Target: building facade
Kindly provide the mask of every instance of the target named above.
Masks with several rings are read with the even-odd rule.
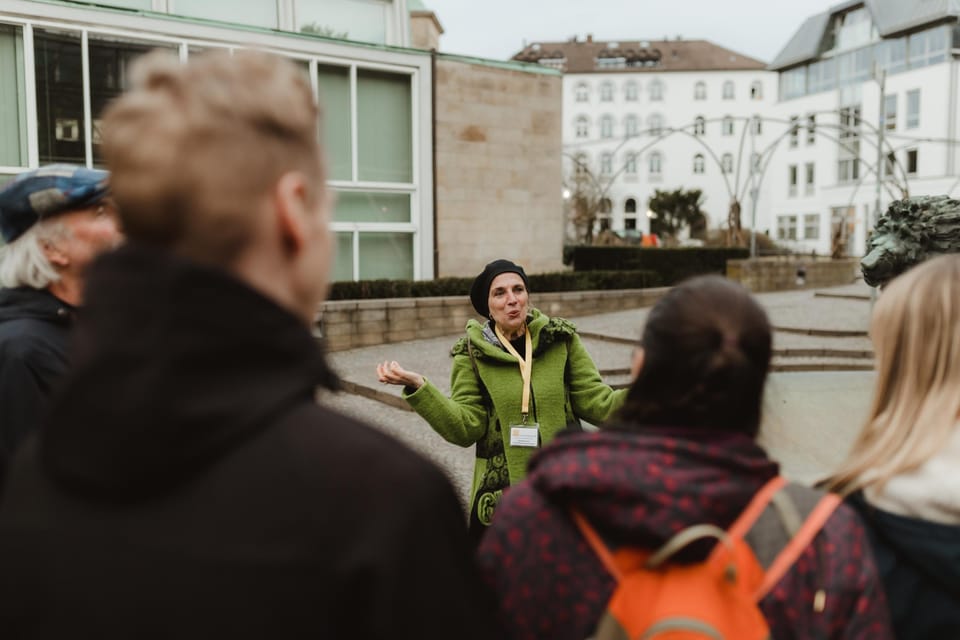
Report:
[[[780,129],[786,131],[770,161],[765,178],[770,185],[769,225],[778,242],[799,251],[829,253],[836,242],[850,255],[861,255],[878,210],[883,211],[892,200],[908,195],[949,194],[955,197],[960,189],[958,171],[958,55],[960,51],[959,7],[954,3],[933,3],[920,0],[871,0],[839,4],[829,11],[809,17],[769,67],[778,74],[779,90],[775,111]]]
[[[764,204],[764,186],[751,184],[751,167],[756,165],[771,134],[762,120],[776,102],[776,76],[766,70],[764,63],[700,39],[620,42],[595,41],[590,37],[568,41],[532,43],[514,57],[518,60],[531,61],[564,71],[563,102],[563,144],[565,195],[586,179],[601,196],[596,232],[607,228],[626,235],[649,231],[648,202],[655,190],[701,189],[709,228],[726,227],[732,199],[741,203],[743,227],[748,226],[752,202]]]

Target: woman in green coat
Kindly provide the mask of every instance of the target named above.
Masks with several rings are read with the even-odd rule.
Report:
[[[404,385],[403,397],[446,441],[466,447],[476,444],[476,459],[471,494],[470,516],[471,530],[478,536],[489,523],[504,489],[523,478],[531,455],[570,425],[579,428],[579,418],[595,424],[603,422],[622,405],[626,390],[614,390],[605,384],[570,321],[548,317],[529,305],[528,279],[522,267],[505,259],[489,263],[472,285],[470,295],[473,306],[489,322],[467,321],[466,334],[452,348],[451,396],[447,398],[435,385],[418,373],[404,369],[396,362],[385,362],[377,366],[378,378],[385,383]]]

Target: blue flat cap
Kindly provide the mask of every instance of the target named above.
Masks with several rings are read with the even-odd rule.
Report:
[[[0,190],[0,234],[7,243],[14,241],[40,220],[65,212],[94,205],[108,194],[108,172],[64,164],[55,164],[22,173]]]

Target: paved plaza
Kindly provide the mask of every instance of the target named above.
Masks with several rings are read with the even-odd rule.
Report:
[[[758,294],[757,298],[766,309],[774,326],[775,370],[770,377],[764,402],[764,418],[761,441],[789,477],[808,482],[819,478],[842,459],[867,412],[873,378],[867,332],[871,307],[869,287],[859,283],[837,288]],[[452,336],[376,346],[331,354],[331,362],[352,391],[324,395],[323,402],[343,412],[355,416],[392,435],[436,462],[449,476],[464,501],[468,495],[474,450],[445,443],[418,415],[402,407],[399,387],[378,384],[374,367],[381,360],[396,360],[409,369],[418,371],[448,392],[451,359],[448,351],[459,335]],[[649,308],[573,318],[601,372],[611,384],[626,384],[632,342],[639,336]],[[381,397],[375,399],[357,393]]]

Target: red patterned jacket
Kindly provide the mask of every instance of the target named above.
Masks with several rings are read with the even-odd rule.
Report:
[[[528,478],[507,492],[479,549],[479,560],[486,582],[497,593],[500,617],[510,639],[583,640],[591,635],[614,589],[614,582],[567,516],[570,507],[577,507],[609,543],[654,549],[686,527],[704,522],[728,528],[754,495],[779,469],[748,436],[671,428],[647,430],[643,433],[610,430],[561,436],[532,460]],[[835,638],[882,640],[893,638],[885,599],[863,526],[851,508],[841,504],[816,539],[761,604],[775,640]],[[822,613],[813,612],[814,590],[826,587],[826,606]],[[691,548],[688,560],[704,559],[710,547]],[[819,559],[814,548],[826,550]]]

